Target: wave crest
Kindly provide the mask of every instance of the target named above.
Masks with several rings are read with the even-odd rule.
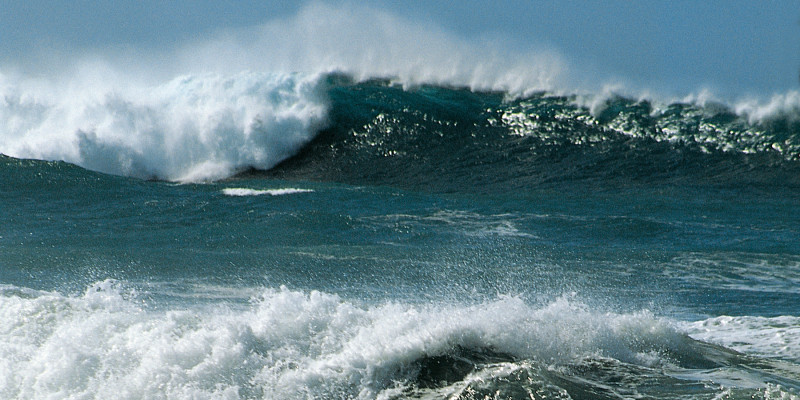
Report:
[[[749,362],[735,353],[691,339],[647,311],[620,314],[598,311],[568,295],[536,307],[517,297],[504,296],[479,304],[358,304],[328,293],[295,291],[284,288],[266,290],[247,305],[169,309],[149,308],[135,291],[111,280],[94,284],[80,297],[0,285],[0,394],[8,398],[63,396],[86,397],[255,398],[418,398],[422,396],[472,398],[468,393],[546,391],[552,395],[621,390],[633,396],[660,390],[673,394],[687,385],[706,393],[722,389],[704,385],[716,371]],[[796,381],[778,376],[782,371],[763,371],[753,363],[747,364],[729,388],[760,388],[768,382],[781,382],[795,388]],[[655,388],[646,382],[661,382]]]
[[[179,77],[160,86],[148,87],[80,88],[77,92],[54,87],[2,86],[4,102],[0,108],[1,138],[0,152],[14,157],[63,160],[97,171],[121,175],[177,181],[199,181],[223,178],[246,168],[267,169],[293,154],[314,136],[326,120],[327,105],[317,77],[292,74],[247,73],[228,76],[209,74]]]
[[[337,104],[329,101],[331,74],[347,74],[352,97],[341,107],[358,113],[346,123],[379,109],[385,112],[385,121],[357,120],[358,125],[387,125],[409,109],[424,116],[449,108],[481,115],[497,112],[506,129],[528,135],[542,133],[529,127],[542,125],[543,117],[561,118],[556,108],[572,116],[579,132],[545,132],[550,137],[586,143],[584,139],[606,141],[625,135],[672,143],[687,143],[703,151],[717,150],[747,153],[778,153],[789,161],[799,159],[800,92],[792,91],[766,100],[728,101],[724,111],[713,116],[713,94],[705,90],[676,102],[652,93],[638,92],[624,82],[614,85],[566,63],[561,54],[529,43],[524,51],[488,38],[469,40],[442,29],[361,5],[338,7],[312,2],[293,16],[263,22],[260,26],[222,32],[160,52],[131,50],[123,55],[65,57],[64,65],[49,65],[53,84],[0,75],[0,153],[14,157],[68,161],[93,170],[121,175],[177,181],[203,181],[223,178],[249,168],[268,169],[299,151],[328,121],[328,114]],[[381,104],[382,99],[357,99],[370,79],[384,79],[411,92],[433,85],[441,90],[428,98],[436,109],[419,108],[414,103],[427,96],[398,95]],[[463,114],[443,122],[485,123]],[[341,131],[364,131],[361,126],[345,125]],[[453,87],[470,89],[470,93],[455,91],[436,97]],[[521,150],[503,148],[488,157]],[[384,154],[390,156],[407,150],[395,147]],[[446,126],[435,133],[451,135]],[[394,131],[416,128],[392,126]],[[560,119],[549,125],[560,129]],[[475,107],[480,102],[494,109]]]

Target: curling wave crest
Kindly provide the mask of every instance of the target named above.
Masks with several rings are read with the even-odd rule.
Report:
[[[89,169],[112,174],[177,181],[201,181],[223,178],[247,168],[267,169],[293,154],[308,141],[325,124],[327,108],[316,77],[293,74],[272,74],[245,72],[234,75],[207,74],[182,76],[158,86],[125,86],[65,88],[50,85],[0,82],[0,152],[13,157],[68,161]]]

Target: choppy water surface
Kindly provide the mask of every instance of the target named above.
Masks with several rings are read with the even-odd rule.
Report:
[[[213,76],[180,79],[158,88],[155,96],[108,99],[78,114],[65,111],[68,105],[31,103],[28,96],[7,96],[0,108],[4,132],[0,172],[0,398],[324,398],[439,399],[795,398],[800,390],[800,227],[800,143],[796,113],[789,108],[754,117],[723,105],[661,104],[615,97],[587,106],[583,98],[540,94],[522,98],[437,86],[401,88],[384,81],[355,82],[343,75],[314,77],[245,74],[227,79]],[[68,113],[72,131],[46,147],[38,146]]]

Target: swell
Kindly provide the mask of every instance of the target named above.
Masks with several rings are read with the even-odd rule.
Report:
[[[328,180],[362,184],[382,184],[440,191],[495,191],[572,182],[584,182],[608,185],[632,184],[751,185],[766,187],[798,187],[800,183],[800,115],[783,111],[752,121],[725,105],[677,103],[660,106],[649,101],[612,96],[590,106],[577,96],[561,96],[542,93],[519,99],[510,99],[500,92],[478,92],[450,87],[426,86],[406,89],[381,80],[354,83],[345,76],[329,76],[330,124],[297,154],[268,172],[269,176],[293,179]]]

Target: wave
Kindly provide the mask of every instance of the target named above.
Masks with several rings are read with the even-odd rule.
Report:
[[[567,64],[557,52],[541,48],[526,52],[489,40],[464,40],[440,28],[411,21],[368,7],[336,7],[314,2],[289,19],[270,21],[256,27],[227,31],[167,50],[70,57],[42,79],[23,74],[0,73],[0,153],[13,157],[67,161],[95,171],[135,177],[191,182],[225,179],[248,169],[268,170],[302,151],[306,158],[280,173],[381,183],[378,174],[392,181],[412,181],[421,174],[466,167],[463,172],[446,174],[448,181],[464,177],[480,187],[500,171],[499,181],[514,180],[518,186],[540,182],[645,170],[641,176],[658,180],[665,175],[703,169],[726,180],[751,170],[771,176],[754,180],[797,183],[795,164],[800,153],[800,92],[790,91],[767,98],[718,100],[708,90],[688,95],[660,94],[622,84],[613,86]],[[364,180],[351,170],[371,172],[372,177]]]
[[[137,297],[137,292],[111,280],[92,285],[83,295],[74,297],[9,286],[0,287],[0,372],[0,393],[5,398],[77,397],[262,398],[418,398],[422,397],[481,398],[480,393],[530,394],[560,398],[614,398],[614,394],[680,397],[742,391],[747,397],[767,388],[776,393],[800,388],[800,384],[785,371],[764,368],[736,353],[691,339],[648,312],[625,314],[599,312],[566,296],[536,307],[513,296],[473,305],[413,305],[397,303],[359,305],[327,293],[294,291],[284,288],[267,290],[244,307],[214,305],[214,309],[151,309]]]
[[[800,361],[800,349],[795,344],[800,342],[800,318],[793,316],[763,317],[741,316],[720,316],[705,320],[684,324],[683,329],[694,337],[706,341],[720,344],[738,351],[766,357],[777,357],[795,362]]]
[[[443,191],[495,192],[499,190],[517,190],[563,182],[672,184],[729,185],[755,184],[767,187],[797,187],[800,164],[800,114],[780,114],[755,122],[723,105],[712,103],[702,106],[686,103],[664,105],[617,96],[588,108],[579,96],[562,96],[543,93],[519,99],[509,99],[505,94],[426,85],[409,91],[385,81],[351,82],[330,76],[341,81],[331,83],[329,119],[330,125],[294,157],[272,169],[270,175],[286,179],[332,180],[366,184],[386,184]]]
[[[254,169],[287,179],[325,180],[453,191],[488,191],[516,189],[567,181],[723,184],[727,185],[754,184],[797,187],[800,183],[800,113],[778,105],[781,112],[749,113],[711,102],[703,106],[686,103],[659,104],[617,96],[587,106],[584,97],[541,93],[513,100],[506,92],[481,92],[444,86],[401,87],[386,80],[359,81],[341,73],[316,76],[245,73],[227,77],[214,74],[181,77],[160,86],[119,90],[102,89],[81,91],[78,96],[53,94],[28,87],[6,86],[0,114],[0,152],[14,157],[67,161],[95,171],[119,175],[187,182],[222,179]]]

